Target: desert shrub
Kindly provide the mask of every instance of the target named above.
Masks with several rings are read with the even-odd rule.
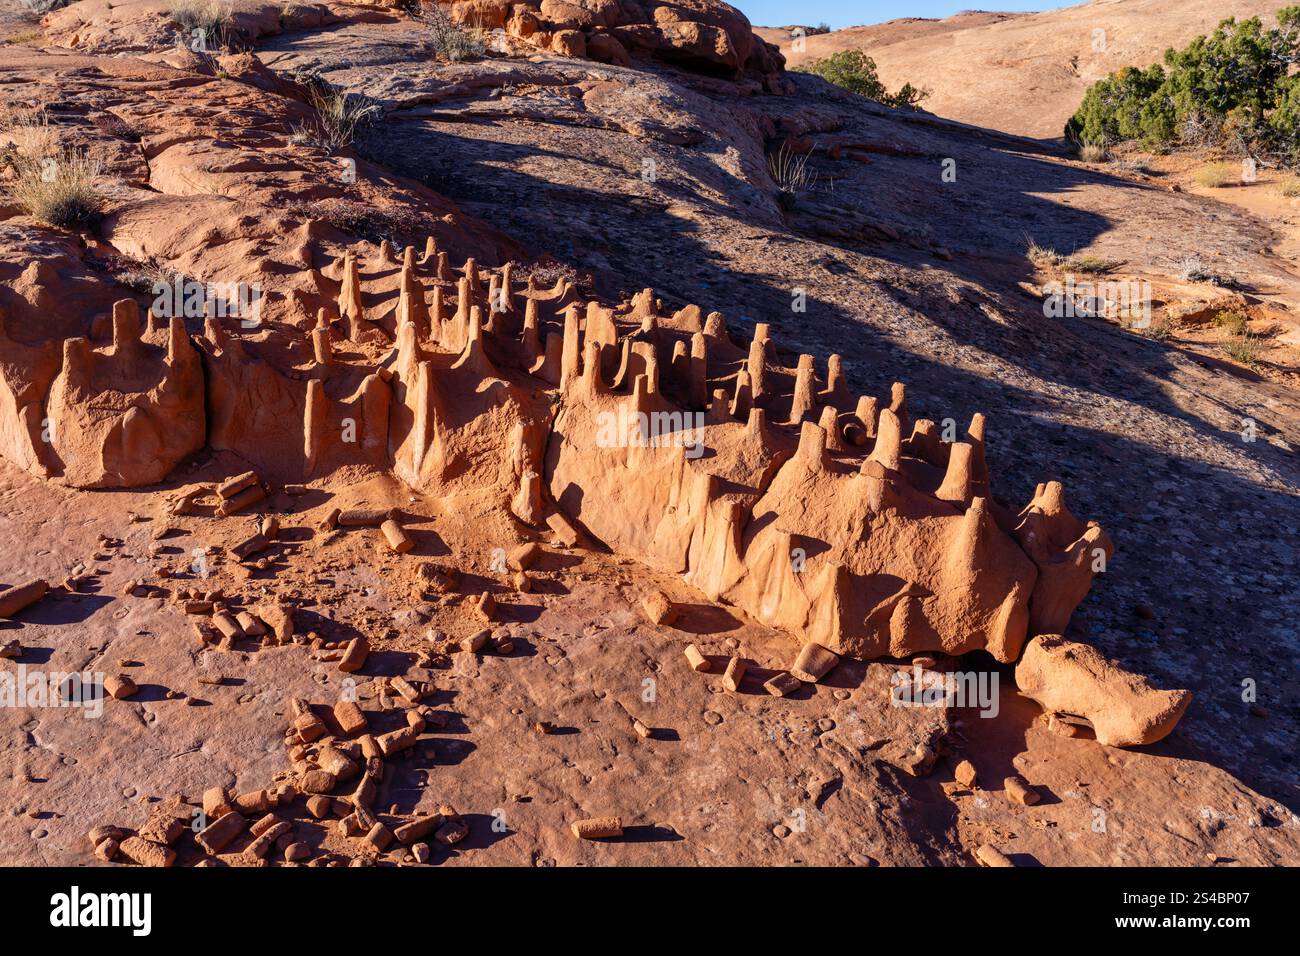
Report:
[[[1213,317],[1213,324],[1217,327],[1225,330],[1234,335],[1239,336],[1245,334],[1247,327],[1247,317],[1234,310],[1221,310]]]
[[[1282,176],[1278,182],[1278,188],[1280,193],[1287,198],[1293,198],[1300,197],[1300,175],[1292,173]]]
[[[1165,342],[1173,339],[1175,331],[1174,327],[1166,320],[1162,319],[1154,322],[1145,329],[1144,333],[1147,337],[1160,342]]]
[[[16,200],[33,217],[51,226],[72,230],[87,228],[98,219],[102,200],[94,181],[102,171],[101,163],[84,150],[65,148],[51,157],[19,157],[15,165],[17,175],[8,186]]]
[[[91,116],[91,123],[95,128],[112,137],[122,139],[132,143],[139,143],[142,137],[140,130],[112,113],[103,112]]]
[[[1265,148],[1300,154],[1300,79],[1289,75],[1290,66],[1300,58],[1300,7],[1287,7],[1277,12],[1278,26],[1266,29],[1258,17],[1243,20],[1225,19],[1211,35],[1198,37],[1181,50],[1167,49],[1162,63],[1143,69],[1128,66],[1092,84],[1065,129],[1066,138],[1076,143],[1136,140],[1148,145],[1228,145],[1241,150]]]
[[[876,64],[872,58],[859,50],[843,50],[824,58],[810,61],[799,69],[819,76],[833,84],[887,106],[914,109],[929,95],[928,91],[916,89],[906,82],[896,93],[890,94],[878,77]]]
[[[434,56],[454,63],[484,56],[487,50],[487,32],[481,28],[462,25],[451,20],[436,0],[429,0],[412,7],[410,11],[412,18],[422,23],[425,29],[424,43]]]
[[[1259,364],[1262,350],[1261,344],[1258,338],[1250,335],[1248,331],[1243,330],[1240,335],[1222,346],[1222,351],[1231,359],[1245,366],[1253,367]]]
[[[1180,264],[1178,276],[1184,281],[1199,282],[1206,282],[1214,285],[1227,287],[1233,284],[1231,277],[1216,271],[1198,257],[1188,257]]]
[[[1207,165],[1198,170],[1194,175],[1194,181],[1199,185],[1209,188],[1220,188],[1241,182],[1241,165],[1228,162],[1215,162]]]
[[[232,7],[222,0],[173,0],[168,10],[170,21],[183,32],[188,40],[201,39],[203,47],[219,48],[227,45],[233,17]]]
[[[317,76],[309,75],[298,79],[305,91],[308,104],[313,108],[315,116],[307,123],[293,127],[290,138],[290,143],[308,143],[333,151],[352,144],[359,127],[368,122],[379,112],[379,106],[362,96],[345,92]]]
[[[1159,142],[1169,138],[1163,133],[1164,125],[1150,104],[1165,78],[1163,69],[1157,64],[1145,70],[1133,67],[1126,67],[1097,82],[1087,90],[1079,109],[1066,125],[1066,138],[1075,143],[1104,145],[1134,139]]]
[[[1078,151],[1079,158],[1084,162],[1091,163],[1100,163],[1105,162],[1108,158],[1108,152],[1104,144],[1089,142],[1079,144]]]
[[[122,255],[108,255],[103,261],[103,268],[118,284],[139,294],[150,294],[158,282],[170,285],[174,284],[178,270],[153,257],[136,258]],[[182,275],[182,282],[191,281],[191,277]]]

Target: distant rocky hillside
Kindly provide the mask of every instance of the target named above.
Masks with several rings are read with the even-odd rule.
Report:
[[[780,46],[790,68],[841,50],[862,48],[876,60],[881,80],[892,90],[907,82],[931,91],[923,106],[936,114],[968,123],[1039,138],[1057,138],[1090,84],[1125,65],[1145,66],[1159,60],[1167,47],[1180,47],[1228,17],[1271,16],[1284,0],[1094,0],[1086,3],[1030,15],[971,11],[940,20],[905,18],[871,26],[854,27],[804,39],[802,52],[795,50],[787,29],[757,29],[758,35]]]

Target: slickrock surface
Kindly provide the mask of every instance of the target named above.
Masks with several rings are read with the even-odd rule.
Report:
[[[84,237],[52,230],[5,204],[0,225],[0,528],[0,587],[50,582],[32,604],[22,591],[5,621],[4,669],[104,672],[114,689],[97,720],[74,708],[1,707],[0,856],[5,862],[167,865],[672,864],[1278,863],[1299,860],[1294,787],[1297,557],[1300,405],[1284,348],[1265,376],[1090,319],[1046,319],[1023,238],[1121,260],[1122,275],[1151,277],[1161,308],[1183,307],[1196,293],[1173,277],[1186,255],[1210,256],[1252,290],[1252,308],[1284,314],[1300,290],[1267,225],[1247,212],[1068,162],[1025,141],[886,110],[779,71],[736,12],[718,3],[667,6],[515,4],[502,51],[457,65],[433,61],[412,21],[395,10],[330,5],[288,23],[241,5],[244,51],[210,57],[158,43],[156,4],[96,16],[89,0],[47,20],[48,47],[0,50],[0,77],[16,102],[59,102],[58,134],[104,158],[104,220]],[[380,108],[354,145],[329,152],[294,132],[313,120],[301,82],[310,71]],[[257,322],[207,312],[159,317],[150,308],[157,278],[255,282],[263,296]],[[818,185],[783,205],[767,175],[765,151],[778,143],[806,151]],[[1094,716],[1148,691],[1133,674],[1177,695],[1178,709],[1125,734]],[[960,671],[1000,678],[991,698],[953,708],[902,704]],[[531,40],[546,23],[584,38],[642,36],[629,58]],[[1087,674],[1023,657],[1041,634],[1086,644]],[[956,158],[957,183],[940,181],[942,159]]]

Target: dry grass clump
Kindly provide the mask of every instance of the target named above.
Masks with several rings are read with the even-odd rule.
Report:
[[[1091,254],[1068,256],[1061,264],[1064,269],[1070,272],[1091,275],[1102,275],[1109,274],[1120,264],[1118,260],[1114,260]]]
[[[1160,342],[1164,342],[1172,340],[1175,335],[1175,328],[1167,319],[1160,319],[1145,328],[1144,334],[1151,339]]]
[[[788,144],[783,144],[776,152],[768,155],[767,160],[769,174],[778,188],[778,202],[785,208],[793,207],[797,195],[810,189],[816,180],[816,174],[807,167],[808,154],[796,154],[789,149]]]
[[[409,12],[412,18],[425,27],[424,44],[436,58],[452,62],[481,58],[486,54],[488,46],[487,31],[479,27],[461,25],[451,20],[436,0],[430,0],[412,6]]]
[[[358,129],[380,112],[379,106],[359,95],[347,93],[316,76],[307,76],[301,80],[306,92],[307,103],[315,110],[315,117],[309,123],[296,125],[289,140],[294,143],[309,143],[330,151],[338,150],[353,143]]]
[[[14,165],[17,175],[9,185],[9,190],[21,206],[33,217],[50,226],[70,230],[79,230],[92,226],[99,216],[103,200],[94,182],[102,174],[102,163],[83,149],[62,148],[53,156],[33,157],[18,156]]]
[[[324,222],[343,232],[376,244],[388,240],[396,246],[434,233],[434,220],[409,207],[399,206],[380,208],[371,203],[341,198],[331,198],[295,204],[289,210],[299,216]]]
[[[7,189],[20,206],[36,219],[51,226],[73,230],[85,228],[97,221],[102,201],[95,182],[103,170],[100,161],[85,150],[61,147],[57,128],[51,125],[44,106],[15,103],[0,104],[0,164],[13,170]]]
[[[232,7],[221,0],[173,0],[167,11],[171,22],[184,32],[187,40],[201,39],[202,48],[213,47],[223,47],[228,44],[233,15]]]
[[[1198,185],[1208,188],[1220,188],[1241,183],[1241,168],[1239,164],[1228,162],[1216,162],[1204,166],[1195,173],[1194,180]]]
[[[1222,346],[1222,350],[1227,357],[1247,367],[1255,367],[1261,362],[1262,345],[1258,338],[1243,329],[1240,335]]]
[[[1027,237],[1026,256],[1030,262],[1039,268],[1046,269],[1057,268],[1065,262],[1065,257],[1052,248],[1041,245],[1035,240]]]
[[[50,125],[48,113],[43,105],[37,105],[0,103],[0,150],[22,157],[40,157],[53,155],[58,148],[58,134],[56,128]],[[11,165],[15,163],[12,155],[7,157]]]
[[[1188,257],[1180,264],[1178,276],[1184,281],[1197,282],[1206,282],[1214,285],[1227,287],[1232,285],[1233,281],[1231,277],[1216,271],[1198,257]]]
[[[1099,143],[1087,142],[1080,144],[1078,152],[1080,160],[1086,163],[1101,163],[1106,161],[1109,157],[1109,153],[1105,146]]]

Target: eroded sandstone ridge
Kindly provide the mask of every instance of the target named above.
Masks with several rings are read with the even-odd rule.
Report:
[[[468,28],[512,38],[527,48],[624,66],[634,58],[655,59],[707,75],[728,79],[749,78],[772,90],[778,85],[785,59],[776,46],[757,36],[743,12],[717,0],[465,0],[438,3],[447,18]],[[168,20],[169,0],[93,0],[51,13],[46,26],[52,39],[66,47],[116,53],[157,49],[167,43],[175,29]],[[246,46],[265,36],[347,22],[395,20],[410,5],[391,0],[367,3],[357,0],[287,5],[256,0],[232,0],[226,32],[231,43]]]
[[[6,391],[0,433],[10,437],[3,452],[18,465],[78,488],[125,487],[155,482],[204,444],[250,461],[265,480],[303,483],[352,466],[390,472],[424,493],[473,490],[534,528],[548,523],[570,544],[582,537],[684,579],[705,595],[833,655],[863,659],[984,650],[1001,662],[1016,662],[1031,636],[1060,634],[1114,549],[1104,530],[1069,513],[1060,483],[1048,482],[1019,510],[994,497],[984,455],[985,417],[977,413],[963,436],[944,436],[939,423],[912,415],[902,382],[886,400],[850,394],[839,356],[831,355],[822,374],[810,354],[784,365],[764,323],[746,340],[734,338],[722,314],[688,306],[668,315],[650,289],[612,307],[582,298],[567,278],[549,287],[515,279],[516,263],[485,270],[471,257],[455,269],[431,237],[419,256],[411,245],[398,254],[389,243],[352,250],[318,272],[322,288],[338,291],[310,323],[250,321],[209,313],[204,318],[142,321],[134,300],[119,300],[91,334],[24,349],[42,357],[44,373]],[[1096,671],[1080,655],[1057,656],[1030,693],[1048,703],[1059,686],[1074,688],[1056,709],[1081,715],[1109,706],[1108,687],[1134,698],[1156,692],[1125,678],[1087,680],[1072,670]],[[1183,711],[1182,706],[1146,708],[1153,717],[1141,730],[1108,735],[1118,744],[1146,743],[1167,734]]]

